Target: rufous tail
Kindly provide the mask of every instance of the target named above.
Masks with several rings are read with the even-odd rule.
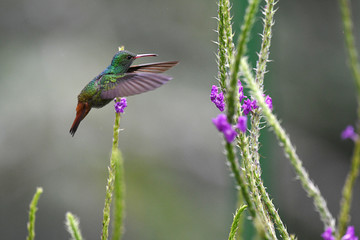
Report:
[[[76,108],[76,116],[74,121],[69,132],[73,137],[75,133],[76,132],[78,127],[80,123],[85,117],[89,112],[91,109],[91,108],[88,103],[84,102],[78,102],[78,104]]]

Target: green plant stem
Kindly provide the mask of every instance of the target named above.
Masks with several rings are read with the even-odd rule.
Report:
[[[351,168],[346,180],[345,183],[343,190],[341,204],[341,208],[338,220],[337,239],[339,239],[345,234],[346,228],[350,220],[350,216],[349,212],[350,212],[352,196],[353,188],[355,181],[359,174],[360,160],[360,139],[358,139],[355,144],[354,152],[353,154]]]
[[[229,60],[230,58],[226,51],[227,46],[226,48],[227,42],[226,44],[225,25],[225,16],[226,12],[224,2],[227,0],[220,0],[218,6],[218,30],[217,28],[218,36],[218,51],[217,56],[218,60],[218,78],[220,87],[222,92],[226,93],[226,85],[227,73],[227,69],[229,65]]]
[[[120,129],[120,120],[121,118],[120,113],[115,113],[115,121],[113,131],[113,137],[112,152],[116,151],[117,150],[118,150],[119,135]],[[120,101],[119,99],[116,101]]]
[[[249,87],[251,91],[252,96],[254,96],[257,101],[259,106],[262,108],[263,114],[269,126],[271,126],[278,139],[280,143],[284,148],[286,155],[289,159],[304,189],[310,197],[314,199],[314,204],[316,208],[320,214],[321,219],[326,227],[332,227],[333,230],[335,226],[335,221],[327,207],[326,202],[319,190],[311,180],[306,170],[303,166],[301,161],[296,153],[295,149],[285,131],[281,126],[279,122],[275,116],[271,111],[267,105],[263,96],[263,92],[261,91],[254,78],[247,76],[245,78]],[[246,59],[242,59],[241,64],[243,72],[245,69],[250,69]]]
[[[276,236],[273,224],[270,220],[262,201],[260,195],[256,186],[255,178],[254,169],[248,147],[248,141],[247,137],[242,133],[238,138],[238,145],[241,150],[241,154],[242,156],[244,169],[247,181],[251,194],[252,198],[251,199],[254,203],[255,207],[256,215],[259,219],[253,219],[256,221],[260,221],[260,224],[256,224],[255,226],[257,229],[258,233],[265,232],[266,238],[271,239],[277,239]]]
[[[226,94],[227,98],[226,105],[227,103],[227,116],[230,123],[234,122],[235,107],[238,101],[235,99],[237,87],[237,77],[239,69],[236,64],[231,65],[233,58],[233,53],[234,49],[232,27],[231,27],[230,4],[228,0],[219,0],[218,21],[218,45],[219,43],[218,58],[219,80],[222,91]],[[255,209],[251,199],[250,193],[245,180],[241,174],[240,169],[236,155],[236,151],[231,143],[226,142],[225,147],[227,159],[231,170],[243,196],[247,204],[251,216],[255,219],[257,218]],[[259,0],[250,1],[250,2],[246,12],[245,21],[242,27],[242,31],[239,40],[238,49],[236,54],[241,57],[245,53],[246,44],[259,4]],[[236,77],[232,84],[226,83],[229,78],[229,71]]]
[[[271,239],[276,239],[274,228],[274,223],[278,230],[282,239],[290,239],[290,235],[288,233],[286,228],[281,219],[266,190],[263,184],[261,177],[255,173],[255,166],[248,160],[247,150],[243,148],[244,144],[239,144],[239,147],[242,148],[242,153],[246,153],[243,156],[245,170],[246,170],[248,178],[248,182],[250,186],[250,190],[252,191],[254,198],[255,205],[257,206],[257,212],[262,218],[263,224],[267,227],[268,231],[267,232],[272,236]]]
[[[240,188],[241,193],[244,198],[245,201],[248,205],[248,207],[250,215],[259,234],[266,233],[266,235],[262,238],[269,239],[270,239],[267,233],[264,228],[264,224],[268,223],[264,221],[258,216],[258,209],[259,207],[256,202],[253,202],[253,198],[252,195],[255,194],[250,192],[246,179],[239,171],[240,167],[238,163],[238,161],[235,154],[235,150],[234,146],[230,143],[226,142],[225,147],[227,159],[231,170],[233,173],[236,182],[238,187]]]
[[[254,162],[253,165],[253,169],[252,167],[254,182],[255,180],[255,185],[257,188],[256,190],[261,197],[261,199],[265,206],[266,206],[267,212],[269,214],[271,219],[275,225],[283,239],[290,239],[290,237],[285,226],[282,221],[277,211],[265,189],[258,167]],[[242,62],[247,60],[242,60],[241,68],[243,75],[245,79],[252,79],[255,81],[251,71],[246,61],[245,66]],[[260,109],[257,114],[261,115],[261,113]],[[254,134],[251,134],[252,137],[254,137]],[[253,155],[256,153],[252,153]]]
[[[102,226],[103,224],[101,240],[107,240],[108,238],[108,231],[110,220],[110,209],[112,200],[112,196],[114,189],[114,185],[116,173],[116,167],[119,163],[116,162],[119,160],[113,153],[116,153],[118,147],[118,143],[120,119],[120,115],[119,113],[115,113],[115,120],[113,137],[112,154],[110,159],[109,176],[107,181],[105,203],[103,213],[103,219]]]
[[[66,214],[66,223],[67,229],[71,236],[71,239],[74,240],[81,240],[83,239],[81,233],[79,226],[79,221],[72,213],[68,212]]]
[[[350,2],[350,0],[339,0],[343,25],[344,29],[345,40],[347,48],[349,59],[350,67],[355,80],[355,82],[357,89],[357,95],[360,96],[360,66],[358,58],[358,53],[355,46],[355,41],[353,33],[353,23],[351,19]],[[360,120],[360,115],[359,118]]]
[[[115,175],[114,198],[114,212],[113,210],[114,215],[113,228],[112,236],[112,240],[120,240],[123,232],[123,224],[125,204],[125,188],[124,171],[123,160],[121,152],[120,152],[117,147],[113,153],[114,157],[118,159],[116,162],[117,163],[116,168]]]
[[[237,90],[238,76],[240,68],[240,61],[246,52],[246,45],[250,35],[251,31],[259,6],[260,0],[249,0],[249,4],[247,8],[245,13],[244,22],[241,27],[241,32],[238,41],[235,54],[231,60],[230,71],[230,80],[228,88],[228,91],[226,95],[227,109],[227,114],[228,122],[232,124],[234,123],[234,119],[236,108],[236,104],[238,104],[238,99],[236,99],[237,94]]]
[[[244,227],[245,221],[246,217],[247,219],[247,214],[241,214],[238,221],[238,225],[243,227],[238,227],[237,231],[236,232],[236,239],[239,240],[243,240],[244,238],[244,231],[245,225]],[[238,209],[245,205],[245,201],[241,192],[242,191],[238,191],[237,194],[237,206],[236,208]]]
[[[236,240],[236,234],[239,226],[240,218],[240,217],[242,213],[247,207],[248,206],[244,205],[240,207],[239,207],[236,212],[234,217],[228,239],[231,240]]]
[[[261,196],[261,198],[264,203],[269,214],[271,219],[275,225],[282,239],[291,239],[291,237],[288,232],[280,217],[265,188],[261,179],[262,178],[256,178],[256,183]]]
[[[262,35],[262,40],[261,47],[260,51],[258,55],[259,57],[257,62],[256,71],[256,81],[262,90],[263,88],[264,74],[265,76],[267,65],[268,60],[269,62],[269,58],[272,34],[272,27],[274,24],[274,16],[275,12],[274,7],[276,3],[274,0],[266,0],[266,4],[263,11],[264,16],[263,23],[264,27]]]
[[[219,5],[219,25],[218,29],[219,35],[219,49],[218,53],[219,77],[220,87],[223,88],[227,75],[226,63],[230,62],[230,79],[226,89],[222,89],[226,93],[227,113],[228,122],[234,123],[236,104],[239,107],[237,96],[237,86],[240,67],[240,61],[246,50],[246,46],[260,2],[259,0],[250,0],[246,12],[243,24],[241,28],[241,33],[238,40],[237,50],[229,62],[226,58],[232,55],[233,50],[232,39],[231,20],[228,1],[224,0],[220,0]],[[265,232],[266,238],[276,239],[275,230],[268,214],[264,206],[254,180],[255,176],[254,172],[252,154],[249,154],[249,144],[246,137],[241,136],[238,144],[240,148],[245,168],[245,173],[249,189],[241,176],[233,148],[231,144],[227,143],[225,147],[227,154],[228,161],[236,179],[244,196],[245,200],[249,206],[249,210],[255,222],[260,222],[260,224],[255,224],[258,230],[258,233]],[[236,112],[240,115],[241,111]],[[255,201],[254,207],[252,201]]]
[[[256,217],[256,212],[252,202],[248,188],[245,184],[245,182],[241,174],[240,173],[240,166],[239,166],[237,158],[236,158],[234,146],[230,143],[226,142],[225,145],[225,151],[228,163],[232,173],[235,179],[237,186],[239,187],[242,194],[244,198],[246,203],[248,204],[248,208],[251,216],[255,219]]]
[[[38,187],[36,191],[30,204],[29,216],[29,220],[27,225],[28,233],[27,240],[33,240],[35,237],[35,220],[36,216],[35,216],[37,209],[38,200],[39,200],[41,193],[42,195],[43,189],[40,187]]]
[[[227,81],[229,77],[229,69],[234,49],[232,27],[231,27],[230,4],[228,0],[219,0],[218,7],[218,52],[217,56],[218,60],[218,79],[221,90],[225,95],[227,92]],[[247,187],[243,178],[240,172],[240,167],[237,160],[236,155],[236,151],[234,147],[231,143],[225,142],[225,152],[227,157],[227,161],[231,171],[232,172],[236,182],[237,188],[243,197],[244,201],[248,203],[250,216],[254,219],[256,218],[256,213],[253,205],[251,199],[248,187]]]
[[[231,23],[232,18],[230,13],[230,9],[231,9],[229,0],[220,0],[220,2],[223,2],[223,7],[222,12],[224,19],[224,25],[226,30],[224,34],[225,34],[225,48],[229,59],[232,59],[234,50],[234,46],[233,39],[234,35],[232,29],[232,21]],[[230,63],[231,62],[227,63],[230,64]]]
[[[355,41],[353,33],[353,23],[351,17],[350,0],[339,0],[344,30],[345,40],[348,53],[349,60],[350,66],[355,82],[357,89],[357,103],[358,101],[357,112],[358,117],[357,124],[357,132],[360,133],[360,66],[358,57],[358,53],[355,46]],[[338,226],[336,236],[337,239],[339,239],[345,234],[346,228],[350,220],[350,212],[352,197],[352,193],[354,185],[359,173],[360,163],[360,140],[358,139],[355,143],[354,151],[352,159],[351,168],[345,182],[342,194],[342,198],[340,206],[340,210],[338,218]]]
[[[219,0],[218,9],[218,41],[219,48],[218,49],[218,64],[219,72],[218,77],[221,90],[225,94],[227,90],[227,83],[230,61],[232,59],[234,50],[233,37],[231,18],[230,11],[230,4],[229,0]]]
[[[270,49],[272,33],[272,27],[274,24],[274,6],[276,2],[273,0],[266,0],[266,4],[263,11],[264,18],[263,19],[263,28],[261,48],[258,55],[258,59],[256,69],[256,74],[255,79],[257,83],[261,90],[263,90],[264,75],[266,74],[267,63],[269,60]],[[256,166],[256,174],[261,175],[259,150],[260,146],[259,142],[260,132],[260,122],[262,117],[261,110],[259,108],[252,110],[251,118],[250,141],[251,151],[253,156],[253,160]]]
[[[235,117],[235,112],[241,115],[241,111],[236,111],[236,105],[239,106],[239,102],[237,97],[237,86],[238,80],[240,59],[246,53],[246,46],[260,2],[259,0],[250,0],[245,14],[244,21],[238,41],[236,52],[234,57],[232,57],[233,48],[232,39],[233,36],[231,26],[231,21],[229,5],[228,1],[220,0],[219,7],[219,30],[222,29],[226,32],[218,36],[226,39],[219,39],[219,52],[227,52],[229,57],[231,57],[230,61],[230,79],[226,90],[227,116],[229,123],[234,123]],[[271,238],[276,239],[275,231],[273,226],[262,203],[253,179],[253,171],[251,170],[252,160],[245,148],[248,150],[248,141],[244,142],[244,137],[240,138],[240,144],[242,152],[242,156],[245,163],[245,174],[253,197],[244,195],[244,198],[249,206],[249,210],[254,220],[255,221],[259,221],[263,224],[255,224],[259,232],[265,232],[267,237],[266,238],[272,237]],[[242,193],[249,195],[249,190],[244,182],[240,181],[239,183]],[[238,164],[236,165],[229,160],[232,169],[236,168],[239,169]],[[220,65],[219,68],[219,72],[226,69],[225,67]],[[234,174],[235,176],[240,175],[239,170]],[[219,61],[219,63],[226,64],[226,61]],[[228,76],[224,74],[220,74],[220,76]],[[255,201],[254,207],[252,201]],[[240,184],[244,186],[243,188]]]

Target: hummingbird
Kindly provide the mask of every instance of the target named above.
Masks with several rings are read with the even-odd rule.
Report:
[[[172,79],[172,77],[160,74],[165,71],[176,65],[179,61],[156,62],[131,66],[134,60],[144,57],[154,57],[158,54],[134,54],[128,51],[120,50],[114,55],[110,65],[84,87],[78,96],[78,103],[76,109],[76,117],[70,129],[70,133],[73,137],[80,123],[87,115],[92,108],[101,108],[111,102],[113,98],[121,97],[125,97],[153,90],[159,87]]]

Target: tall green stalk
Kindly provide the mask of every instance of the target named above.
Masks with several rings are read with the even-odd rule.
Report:
[[[221,90],[228,95],[230,66],[232,59],[234,49],[233,36],[231,25],[230,6],[229,0],[219,0],[218,19],[218,77]],[[237,159],[235,146],[233,144],[226,142],[225,145],[225,151],[230,168],[244,198],[247,203],[250,214],[255,220],[256,214],[250,195],[249,191],[241,174],[240,166]],[[250,11],[249,9],[257,9],[257,5],[259,1],[254,1],[252,4],[248,6],[247,15],[248,21],[243,25],[247,24],[246,31],[242,32],[242,36],[239,38],[246,40],[249,38],[243,34],[249,35],[252,24],[252,20],[255,16],[256,12],[255,10]],[[227,109],[232,108],[228,105],[235,107],[236,84],[235,88],[230,90],[232,94],[227,102]],[[228,113],[228,118],[234,119],[234,116],[233,116]],[[246,44],[246,41],[241,41],[242,44]],[[240,47],[244,50],[244,45]],[[234,109],[232,114],[235,113]]]
[[[236,118],[235,113],[240,115],[242,111],[236,110],[240,108],[237,94],[237,87],[240,68],[240,60],[246,52],[246,46],[259,6],[260,1],[256,0],[250,0],[247,8],[236,49],[233,53],[231,21],[229,2],[225,0],[220,0],[219,5],[219,25],[218,29],[219,37],[219,49],[218,53],[219,77],[220,87],[225,86],[227,87],[222,91],[226,93],[227,117],[229,122],[233,123]],[[264,205],[258,188],[256,184],[255,177],[257,168],[254,163],[254,155],[259,153],[249,150],[249,142],[247,137],[241,134],[238,138],[238,144],[243,161],[245,179],[239,173],[239,167],[232,157],[234,150],[230,143],[226,143],[225,147],[230,165],[236,179],[245,180],[245,184],[243,183],[239,184],[241,191],[245,194],[244,198],[249,206],[249,210],[255,222],[259,222],[261,224],[255,224],[259,233],[265,233],[266,238],[276,239],[276,234],[268,212]],[[258,147],[251,145],[252,149]],[[225,64],[230,63],[230,68]]]
[[[351,4],[349,0],[339,0],[344,31],[345,41],[348,53],[348,55],[351,71],[352,72],[357,90],[357,100],[358,104],[357,109],[357,129],[358,135],[360,132],[360,65],[358,57],[358,53],[355,46],[355,41],[353,33],[353,23],[351,17],[351,11],[350,4]],[[355,182],[359,174],[360,162],[360,140],[358,139],[355,144],[350,170],[347,176],[344,186],[342,194],[342,198],[340,206],[340,210],[338,218],[338,226],[336,236],[337,239],[339,239],[345,234],[346,228],[349,223],[350,219],[350,211],[352,198],[352,194]]]
[[[357,89],[357,95],[360,96],[360,65],[358,57],[358,53],[355,46],[355,39],[353,33],[353,23],[351,17],[351,11],[350,4],[351,4],[350,0],[339,0],[339,3],[341,11],[342,20],[344,31],[345,41],[348,53],[350,67],[354,78]],[[359,118],[360,120],[360,116],[359,114]]]
[[[350,213],[351,203],[352,197],[353,187],[357,178],[359,174],[360,158],[360,139],[358,139],[355,144],[354,152],[353,154],[351,166],[349,173],[345,182],[342,194],[341,207],[339,215],[338,220],[337,239],[339,239],[345,234],[346,228],[350,220]]]
[[[114,197],[113,216],[114,214],[113,221],[113,225],[112,240],[120,240],[122,236],[122,234],[124,230],[123,224],[125,205],[125,187],[124,170],[122,154],[117,147],[112,153],[117,160],[116,163],[117,163],[116,168],[114,191]]]
[[[218,29],[219,39],[218,61],[219,71],[219,80],[222,90],[226,95],[227,117],[229,122],[233,123],[235,119],[235,113],[238,113],[236,105],[239,105],[237,94],[237,87],[239,71],[238,61],[245,52],[247,43],[259,5],[260,0],[249,1],[241,31],[235,53],[233,54],[234,48],[232,39],[233,35],[231,26],[230,5],[229,0],[219,0],[219,25]],[[265,232],[276,238],[271,222],[266,221],[266,212],[260,200],[259,195],[255,193],[257,191],[255,185],[253,184],[248,188],[247,179],[252,179],[248,174],[244,172],[245,178],[241,176],[240,167],[235,154],[236,152],[234,145],[230,143],[226,142],[225,147],[228,162],[245,200],[249,207],[249,211],[254,220],[263,222],[265,224],[254,225],[262,228],[266,226],[267,231],[261,230],[259,228],[258,232]],[[254,197],[250,196],[249,189],[256,196]],[[243,143],[243,148],[248,148],[247,143]],[[262,217],[258,219],[258,214]],[[255,199],[255,204],[252,203]]]
[[[261,90],[263,89],[264,76],[266,72],[267,64],[269,60],[270,49],[272,33],[272,27],[274,24],[274,16],[275,12],[274,7],[276,2],[273,0],[265,0],[266,4],[263,11],[264,18],[263,19],[263,26],[262,41],[260,51],[258,55],[258,59],[256,67],[256,74],[255,79],[257,83]],[[256,174],[261,175],[260,164],[259,146],[260,128],[261,130],[260,123],[262,116],[261,110],[259,108],[252,110],[251,118],[250,141],[251,151],[253,155],[255,166],[256,164]]]
[[[110,160],[109,175],[107,182],[106,191],[106,195],[103,213],[103,225],[101,239],[106,240],[108,239],[108,231],[110,220],[110,210],[115,183],[115,179],[118,174],[120,174],[116,172],[119,171],[119,166],[123,165],[118,162],[122,159],[118,149],[118,143],[119,135],[120,127],[119,129],[120,121],[120,113],[115,113],[115,121],[113,133],[113,139],[112,152]],[[116,212],[120,211],[122,217],[123,200],[119,194],[116,200],[121,202],[120,204],[116,204],[116,206],[122,208]],[[121,231],[122,227],[120,227],[120,233],[121,237]],[[118,184],[120,187],[125,185]],[[120,191],[124,192],[124,188]],[[122,220],[120,220],[120,224],[122,224]],[[117,236],[120,236],[117,232]]]
[[[218,27],[217,31],[218,35],[218,41],[217,43],[219,47],[218,48],[217,58],[218,68],[218,79],[220,87],[222,92],[226,93],[227,81],[227,72],[228,72],[230,56],[228,50],[227,52],[228,44],[226,34],[226,32],[230,31],[226,27],[226,19],[230,21],[230,19],[227,19],[227,11],[226,7],[229,3],[228,0],[220,0],[218,4]]]
[[[236,105],[238,105],[237,91],[238,87],[237,87],[240,68],[240,61],[246,52],[246,47],[256,16],[256,14],[258,11],[260,0],[249,0],[249,4],[246,10],[244,21],[241,27],[241,32],[239,36],[235,54],[230,61],[230,77],[228,86],[228,90],[226,95],[227,111],[227,115],[229,123],[234,123],[234,118],[236,111]]]

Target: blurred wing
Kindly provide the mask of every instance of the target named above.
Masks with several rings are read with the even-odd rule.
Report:
[[[167,62],[162,62],[146,64],[136,65],[130,67],[127,72],[130,73],[135,72],[133,73],[142,72],[161,73],[168,70],[169,69],[179,63],[177,62],[179,61],[171,61]]]
[[[115,79],[117,81],[107,81],[104,85],[102,89],[101,98],[106,99],[110,99],[118,97],[124,97],[142,93],[153,90],[159,87],[172,79],[172,77],[154,73],[128,73],[121,75]]]

